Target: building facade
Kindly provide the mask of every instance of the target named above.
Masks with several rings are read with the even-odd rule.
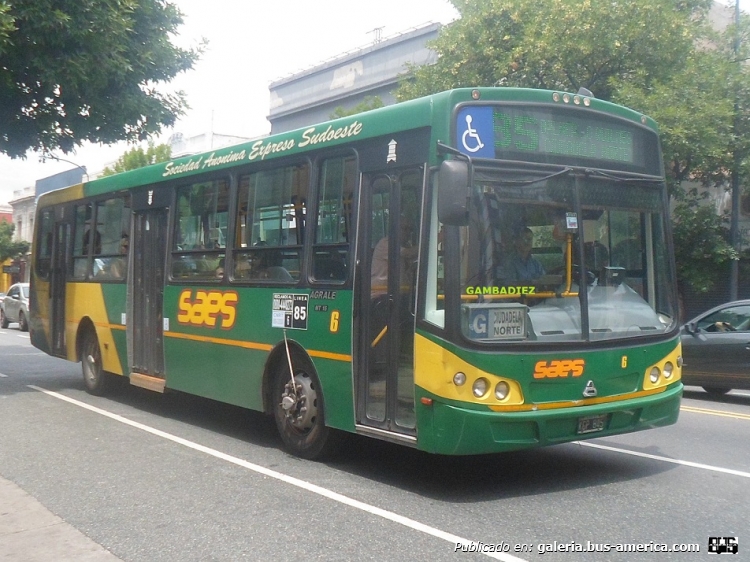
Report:
[[[268,117],[272,134],[288,131],[329,120],[338,107],[349,110],[363,102],[366,97],[378,97],[386,106],[395,103],[394,92],[410,67],[432,64],[437,61],[437,54],[427,46],[428,42],[436,38],[442,26],[438,23],[431,23],[376,42],[369,46],[345,53],[327,62],[274,82],[270,86],[270,112]]]

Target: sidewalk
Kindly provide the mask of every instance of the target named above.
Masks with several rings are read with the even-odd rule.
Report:
[[[119,562],[119,559],[101,546],[48,510],[43,505],[12,482],[0,477],[0,562]]]

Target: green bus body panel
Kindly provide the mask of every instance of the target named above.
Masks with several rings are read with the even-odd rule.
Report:
[[[166,387],[257,410],[263,410],[262,395],[263,377],[271,350],[284,344],[284,329],[272,327],[274,294],[310,295],[321,291],[283,287],[202,287],[169,285],[164,292],[164,317],[169,319],[169,330],[164,336]],[[330,297],[335,294],[334,298],[309,298],[307,329],[286,329],[288,342],[297,344],[309,354],[319,376],[325,398],[327,423],[333,427],[354,430],[351,353],[352,294],[350,290],[324,291]],[[194,303],[199,291],[210,293],[236,293],[236,313],[232,326],[228,329],[222,326],[220,317],[214,327],[180,321],[180,298],[186,290]],[[337,332],[331,332],[331,314],[338,312]]]
[[[645,397],[609,403],[558,409],[505,413],[475,410],[445,403],[417,389],[417,417],[420,429],[419,448],[428,452],[456,455],[494,453],[557,444],[584,439],[626,433],[674,424],[678,418],[683,387],[681,382],[669,386],[663,393]],[[608,426],[602,431],[582,435],[576,434],[578,418],[599,414],[609,414]],[[419,401],[421,397],[434,398],[433,406],[424,406]]]

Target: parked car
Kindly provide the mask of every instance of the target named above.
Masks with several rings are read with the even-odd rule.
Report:
[[[16,283],[10,287],[7,293],[3,298],[2,305],[0,309],[0,324],[3,328],[7,328],[11,322],[18,322],[20,331],[28,331],[28,322],[29,314],[28,310],[29,292],[29,283]]]
[[[730,302],[712,308],[683,325],[681,334],[683,362],[682,380],[684,384],[701,386],[711,394],[722,395],[733,389],[750,389],[750,299]]]

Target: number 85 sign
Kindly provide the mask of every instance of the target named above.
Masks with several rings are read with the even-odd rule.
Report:
[[[272,327],[294,329],[299,329],[306,330],[308,318],[308,302],[309,296],[305,294],[274,294],[273,298]]]

